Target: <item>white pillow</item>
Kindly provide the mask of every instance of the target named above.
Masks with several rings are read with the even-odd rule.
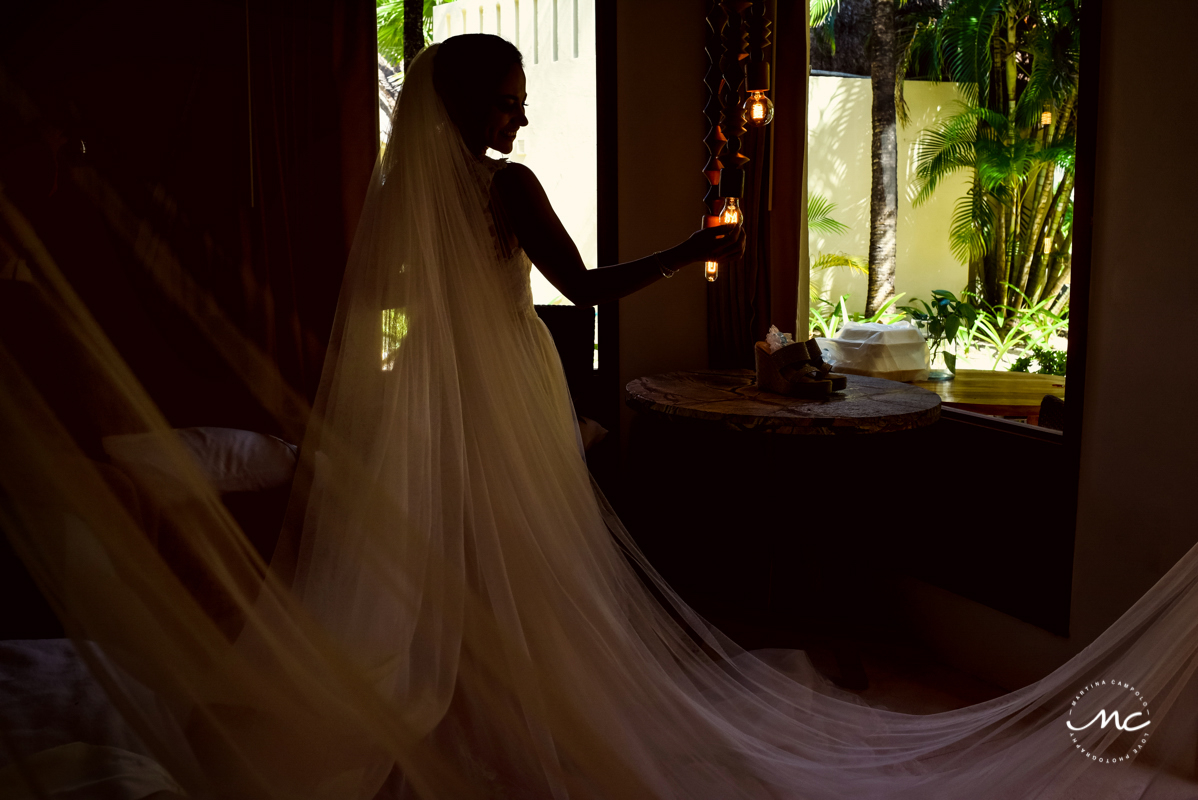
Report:
[[[208,427],[177,429],[173,432],[194,458],[201,472],[220,493],[268,490],[284,486],[290,482],[296,465],[296,448],[274,436],[237,429]],[[102,447],[113,463],[139,483],[158,483],[176,471],[159,433],[106,436],[101,441]]]

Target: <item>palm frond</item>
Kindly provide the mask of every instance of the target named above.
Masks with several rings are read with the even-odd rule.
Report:
[[[1006,143],[996,139],[979,139],[976,146],[976,166],[978,177],[985,189],[995,192],[1001,185],[1012,188],[1022,185],[1029,179],[1035,158],[1035,142],[1025,137],[1020,137]]]
[[[909,109],[905,99],[905,80],[916,77],[926,77],[938,83],[944,75],[940,59],[940,49],[938,45],[938,25],[940,9],[936,5],[930,9],[921,9],[914,14],[904,15],[896,33],[897,58],[896,79],[896,115],[899,122],[905,126],[910,123]]]
[[[808,199],[808,230],[827,235],[837,235],[845,233],[849,230],[848,226],[832,218],[831,214],[837,205],[819,195],[811,194]]]
[[[1076,142],[1072,137],[1044,148],[1037,153],[1036,157],[1042,161],[1054,163],[1058,167],[1068,172],[1074,171],[1076,166]]]
[[[1053,77],[1050,61],[1033,53],[1029,80],[1017,100],[1015,108],[1014,121],[1020,128],[1030,128],[1038,124],[1041,113],[1054,103]]]
[[[963,197],[959,199],[955,207],[949,231],[950,247],[954,255],[964,263],[984,257],[989,251],[995,229],[994,220],[994,209],[986,192],[975,183]]]
[[[814,35],[827,46],[831,54],[835,56],[836,48],[835,25],[840,4],[840,0],[812,0],[809,9],[809,28]]]
[[[403,44],[403,18],[404,0],[376,0],[376,13],[377,45],[379,54],[391,64],[400,66],[404,63]]]
[[[810,26],[814,28],[825,24],[839,9],[840,0],[811,0],[809,12],[810,13],[809,22]]]
[[[842,253],[823,253],[813,260],[810,267],[811,271],[838,268],[847,268],[865,275],[869,275],[868,262],[864,257],[852,256]]]
[[[913,205],[920,205],[929,199],[942,180],[961,169],[973,167],[975,163],[978,131],[977,116],[979,109],[962,104],[962,111],[943,120],[936,126],[924,132],[916,142],[916,179],[917,193]]]
[[[980,106],[988,106],[993,42],[1006,15],[1006,0],[957,0],[946,7],[940,27],[940,48],[945,69],[952,80],[957,81],[968,98]]]
[[[379,54],[392,65],[401,68],[405,61],[404,44],[404,16],[405,0],[376,0],[376,16],[377,46]],[[432,20],[434,7],[453,0],[410,0],[421,4],[425,41],[432,41]]]

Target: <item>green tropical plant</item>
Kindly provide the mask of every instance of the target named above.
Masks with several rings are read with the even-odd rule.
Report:
[[[828,235],[837,235],[845,233],[849,230],[848,226],[832,217],[836,204],[819,195],[811,194],[808,199],[808,227],[810,232]],[[820,270],[838,268],[845,268],[868,275],[868,266],[866,260],[859,256],[851,256],[844,253],[821,253],[811,261],[810,270],[814,272]],[[820,303],[829,303],[820,297],[817,289],[813,285],[810,290],[811,294],[812,307]]]
[[[887,324],[903,319],[906,314],[889,310],[903,294],[895,295],[880,305],[877,310],[869,314],[849,313],[847,306],[848,294],[843,295],[835,302],[824,299],[813,285],[811,289],[811,303],[809,309],[810,329],[830,339],[848,322],[882,322]],[[808,201],[808,223],[809,231],[827,235],[843,234],[849,230],[848,226],[834,219],[832,215],[836,205],[820,195],[810,195]],[[821,253],[811,261],[811,271],[844,267],[866,275],[870,274],[867,262],[863,257],[837,253]]]
[[[1033,304],[1027,297],[1014,289],[1014,293],[1023,301],[1019,306],[1004,305],[987,307],[979,315],[969,334],[970,343],[979,342],[994,350],[993,369],[998,369],[1003,359],[1011,352],[1025,348],[1048,347],[1049,340],[1068,326],[1068,312],[1054,312],[1051,308],[1055,298],[1048,296]]]
[[[811,194],[808,199],[807,213],[809,231],[829,235],[837,235],[845,233],[849,230],[848,226],[832,218],[831,214],[836,209],[836,204],[830,201],[821,195]]]
[[[904,71],[922,62],[936,78],[957,81],[965,100],[958,111],[921,135],[916,146],[917,205],[928,200],[949,175],[966,170],[972,180],[968,191],[957,203],[949,234],[954,253],[970,267],[967,290],[985,306],[1019,306],[1051,296],[1063,308],[1070,271],[1081,0],[951,0],[937,16],[929,17],[907,37],[900,63]]]
[[[1009,369],[1013,372],[1029,372],[1033,359],[1039,365],[1038,374],[1064,376],[1066,371],[1067,352],[1046,347],[1032,346],[1029,353],[1022,356],[1015,361]]]
[[[404,39],[404,16],[405,0],[376,0],[376,23],[379,54],[390,63],[399,66],[405,64]],[[452,0],[411,0],[422,4],[423,30],[425,41],[432,41],[432,22],[433,8]]]
[[[868,275],[868,269],[863,257],[850,256],[843,253],[822,253],[811,262],[811,271],[838,268],[845,268]]]
[[[905,312],[891,311],[891,306],[904,295],[900,293],[883,304],[876,312],[869,315],[849,312],[847,306],[848,294],[842,295],[836,303],[821,299],[811,305],[809,312],[810,327],[813,332],[825,338],[833,338],[847,322],[860,322],[892,324],[905,318]]]
[[[809,29],[830,47],[831,52],[835,54],[836,44],[834,30],[836,15],[840,5],[840,0],[812,0],[809,4]]]
[[[910,306],[898,307],[915,319],[925,330],[930,352],[930,360],[934,362],[938,353],[945,344],[951,345],[955,343],[959,332],[971,330],[979,320],[979,313],[968,301],[958,298],[949,290],[933,290],[931,303],[920,299],[916,300],[923,309]],[[955,372],[956,355],[948,351],[944,353],[945,362],[951,372]]]

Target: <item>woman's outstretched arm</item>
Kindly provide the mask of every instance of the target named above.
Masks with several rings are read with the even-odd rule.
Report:
[[[633,261],[587,270],[575,245],[554,211],[543,189],[533,173],[521,164],[510,164],[495,175],[493,189],[520,245],[533,263],[564,296],[576,305],[594,305],[618,299],[642,288],[663,277],[662,269],[675,270],[700,261],[737,259],[744,251],[744,232],[740,227],[722,226],[697,232],[685,241],[658,254]]]

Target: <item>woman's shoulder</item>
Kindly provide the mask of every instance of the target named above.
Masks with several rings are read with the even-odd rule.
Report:
[[[522,163],[512,161],[506,158],[494,159],[484,155],[483,160],[487,165],[489,170],[496,175],[504,174],[510,179],[522,179],[533,175],[532,171]]]
[[[540,193],[541,187],[533,171],[523,164],[504,159],[500,168],[494,173],[493,182],[494,187],[505,195],[523,197],[534,196]]]
[[[541,187],[533,172],[523,164],[505,159],[494,159],[484,155],[478,162],[480,166],[480,171],[490,183],[492,189],[508,195],[514,194],[527,195],[532,189]]]

